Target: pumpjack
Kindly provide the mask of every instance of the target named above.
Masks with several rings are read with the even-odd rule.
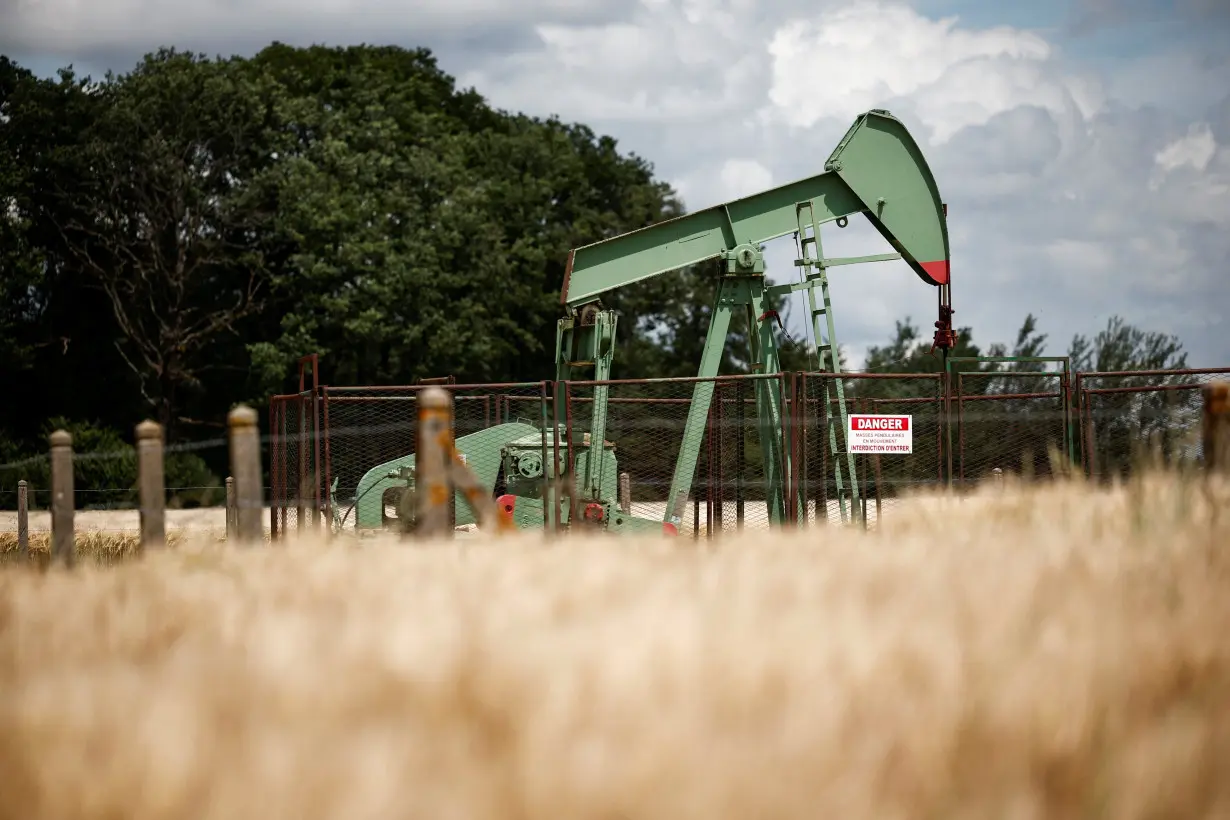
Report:
[[[830,267],[901,260],[925,283],[936,288],[939,311],[934,342],[945,359],[956,338],[951,326],[950,259],[945,206],[923,154],[902,122],[885,110],[874,109],[858,115],[817,175],[571,250],[560,299],[566,315],[558,323],[556,337],[556,406],[563,406],[563,383],[570,380],[603,382],[610,379],[617,323],[616,313],[602,305],[601,296],[619,288],[709,260],[721,260],[709,327],[663,517],[658,521],[628,514],[618,503],[618,469],[613,445],[606,440],[608,387],[594,387],[590,428],[569,453],[565,429],[519,421],[497,425],[456,439],[456,446],[480,482],[494,493],[498,481],[504,489],[497,502],[519,527],[592,526],[620,532],[678,531],[695,474],[705,424],[712,400],[718,370],[735,311],[746,314],[754,373],[780,373],[773,300],[780,295],[806,291],[820,372],[841,374],[827,272]],[[756,379],[754,395],[770,522],[782,522],[789,502],[801,513],[802,498],[787,500],[783,477],[791,467],[782,432],[783,398],[780,379]],[[826,406],[837,405],[827,429],[843,520],[860,504],[854,456],[847,445],[847,412],[842,379],[824,379]],[[371,468],[356,486],[356,527],[382,527],[384,492],[390,488],[413,488],[413,454]],[[832,222],[843,229],[855,214],[862,214],[897,252],[847,258],[824,258],[819,226]],[[791,233],[797,236],[799,281],[781,285],[765,282],[764,243]],[[474,514],[458,496],[456,524],[475,523]],[[560,470],[554,468],[558,447]]]

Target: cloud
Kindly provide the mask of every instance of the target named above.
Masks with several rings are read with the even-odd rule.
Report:
[[[1197,364],[1230,365],[1230,346],[1220,325],[1230,301],[1225,265],[1230,254],[1230,63],[1222,59],[1227,4],[1217,0],[1182,0],[1162,26],[1136,30],[1131,49],[1107,50],[1107,37],[1157,13],[1153,3],[1080,0],[1090,37],[1062,40],[1062,19],[1046,32],[967,23],[960,15],[928,16],[906,2],[862,0],[530,0],[522,4],[481,0],[248,0],[199,0],[194,5],[128,0],[48,1],[20,5],[0,22],[0,49],[71,54],[102,50],[135,54],[164,43],[229,52],[256,48],[274,37],[285,42],[386,42],[431,46],[462,86],[474,86],[498,107],[586,122],[650,161],[694,210],[817,173],[856,113],[885,107],[901,118],[920,142],[949,208],[957,323],[972,325],[978,342],[1010,341],[1027,311],[1037,315],[1057,354],[1074,333],[1095,333],[1114,312],[1149,329],[1180,333]],[[860,359],[865,347],[888,340],[895,319],[909,313],[927,332],[935,309],[934,293],[898,262],[836,268],[830,273],[838,339]],[[888,245],[861,219],[824,232],[824,252],[830,256],[885,252]],[[795,279],[793,240],[787,237],[771,244],[766,255],[771,278]],[[804,336],[801,298],[789,323],[794,334]]]
[[[455,0],[191,0],[0,0],[0,52],[25,55],[45,53],[112,62],[111,68],[126,69],[144,53],[172,43],[182,49],[226,54],[249,53],[275,40],[295,45],[399,42],[414,46],[482,42],[501,50],[521,46],[530,21],[576,24],[617,21],[627,6],[619,0]]]
[[[919,101],[919,113],[936,140],[943,141],[964,126],[982,122],[1020,100],[1022,89],[1037,89],[1036,65],[1051,55],[1047,43],[1035,35],[1003,27],[978,31],[958,30],[955,17],[932,21],[903,5],[873,2],[858,2],[819,13],[814,18],[789,22],[777,29],[767,48],[772,61],[771,120],[806,129],[826,117],[850,119],[875,104],[914,97]],[[1007,70],[987,71],[987,64],[999,61]],[[939,83],[954,71],[959,74],[956,82]]]
[[[1184,137],[1174,140],[1155,155],[1155,161],[1162,170],[1168,172],[1184,166],[1189,166],[1199,171],[1204,171],[1216,153],[1217,145],[1209,125],[1203,122],[1192,124]]]
[[[885,107],[903,119],[921,143],[949,205],[957,317],[981,342],[1010,341],[1027,311],[1039,316],[1058,353],[1074,333],[1094,333],[1116,312],[1151,329],[1181,333],[1197,361],[1230,363],[1230,348],[1213,329],[1230,294],[1222,274],[1230,231],[1208,230],[1230,216],[1224,148],[1208,153],[1213,131],[1155,103],[1162,94],[1124,104],[1087,62],[1075,62],[1039,33],[1007,27],[970,27],[958,17],[929,18],[901,2],[823,3],[782,16],[745,4],[692,0],[686,3],[646,2],[619,26],[543,26],[538,52],[466,77],[501,104],[592,120],[656,161],[657,170],[675,183],[692,209],[745,195],[750,184],[780,183],[814,174],[855,115],[871,107]],[[886,340],[895,319],[909,313],[927,329],[935,299],[899,262],[834,269],[831,275],[839,338],[859,359],[866,346]],[[833,256],[889,251],[882,238],[858,220],[845,230],[825,230],[825,253]],[[1173,88],[1192,78],[1207,82],[1209,68],[1154,58],[1157,85]],[[793,280],[793,243],[788,237],[771,244],[766,256],[772,277]],[[805,333],[799,304],[790,323],[797,336]],[[1178,166],[1159,174],[1159,155]],[[548,76],[553,94],[541,94]]]
[[[1076,33],[1087,33],[1141,22],[1152,23],[1163,23],[1176,21],[1206,25],[1230,20],[1230,6],[1222,0],[1075,0],[1072,5],[1070,26]]]

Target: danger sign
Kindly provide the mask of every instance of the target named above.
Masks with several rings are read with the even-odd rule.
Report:
[[[849,451],[853,453],[880,454],[912,454],[912,434],[911,415],[876,415],[854,414],[849,416],[849,427],[848,431]]]

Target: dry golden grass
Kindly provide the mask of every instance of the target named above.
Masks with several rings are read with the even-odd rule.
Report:
[[[107,566],[121,562],[133,556],[137,551],[139,540],[138,532],[87,531],[76,533],[74,539],[76,560]],[[0,532],[0,564],[21,564],[29,559],[19,551],[17,534],[13,532]],[[29,534],[29,546],[35,560],[43,558],[50,551],[50,532],[34,532]],[[186,541],[186,533],[179,531],[170,531],[167,535],[168,546],[177,547]]]
[[[541,818],[877,818],[1209,818],[1230,816],[1230,509],[1230,489],[1154,477],[1108,494],[1070,485],[924,505],[871,534],[822,532],[726,539],[716,547],[659,540],[542,542],[532,537],[413,547],[395,542],[335,542],[243,551],[191,540],[145,561],[40,574],[13,567],[0,573],[0,812],[3,818]]]

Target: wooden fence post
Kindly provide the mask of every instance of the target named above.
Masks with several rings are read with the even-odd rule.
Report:
[[[140,552],[147,549],[164,547],[166,538],[165,515],[164,448],[163,430],[159,424],[149,419],[137,425],[135,431],[137,443],[140,535]]]
[[[231,410],[228,416],[231,473],[233,477],[236,500],[236,532],[238,541],[244,544],[261,541],[263,500],[259,433],[256,410],[241,404]]]
[[[415,519],[415,533],[426,538],[442,536],[451,537],[452,528],[449,524],[451,502],[453,495],[448,458],[451,451],[452,433],[452,395],[441,387],[430,387],[421,391],[418,397],[418,410],[417,451],[415,461],[415,493],[417,505]]]
[[[24,480],[19,480],[17,491],[17,506],[18,550],[29,556],[29,532],[28,509],[28,483]]]
[[[228,475],[225,483],[226,487],[225,510],[225,523],[226,539],[229,541],[234,540],[236,533],[236,500],[234,478]]]
[[[1220,474],[1230,477],[1230,382],[1218,381],[1205,385],[1203,389],[1204,412],[1203,417],[1203,451],[1206,468],[1210,474]]]
[[[74,512],[75,507],[72,438],[71,433],[61,429],[50,434],[51,498],[52,562],[61,561],[70,569],[75,563]]]

